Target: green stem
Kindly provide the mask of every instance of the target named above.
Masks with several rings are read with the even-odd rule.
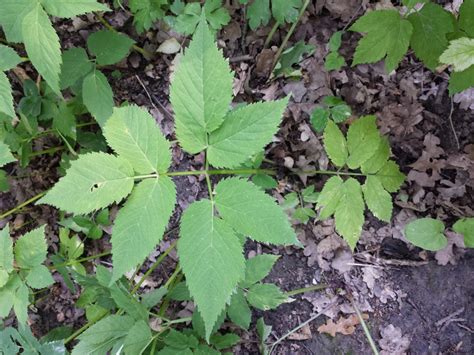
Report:
[[[33,152],[28,156],[32,157],[37,156],[45,154],[51,154],[65,149],[65,146],[57,146],[59,147],[54,147],[39,151]]]
[[[111,250],[109,250],[98,254],[97,254],[79,259],[66,262],[62,263],[58,265],[52,265],[47,268],[51,270],[55,270],[59,267],[61,267],[73,265],[77,263],[81,263],[100,258],[111,254]]]
[[[31,198],[24,202],[20,204],[14,208],[0,215],[0,220],[9,216],[14,213],[15,213],[25,207],[34,202],[38,200],[45,195],[48,191],[44,191],[40,193]]]
[[[359,321],[362,327],[370,346],[372,351],[374,355],[379,355],[379,353],[376,345],[371,335],[367,325],[358,308],[355,304],[353,300],[352,299],[352,304],[354,308],[359,319]]]
[[[169,176],[179,176],[200,175],[241,175],[243,174],[248,175],[259,174],[276,175],[276,171],[269,169],[236,169],[232,170],[205,170],[189,171],[185,171],[169,172],[162,175]]]
[[[280,24],[280,23],[276,21],[268,35],[266,39],[264,44],[264,48],[267,48],[274,35],[278,28]]]
[[[192,317],[188,317],[184,318],[181,318],[173,320],[171,320],[165,323],[166,327],[167,326],[174,324],[185,323],[191,321],[192,321]]]
[[[297,289],[290,291],[286,292],[286,295],[289,296],[294,296],[303,293],[315,291],[319,291],[325,289],[329,287],[327,284],[318,284],[320,285],[316,285],[303,288]]]
[[[279,60],[281,55],[283,52],[286,46],[289,39],[293,33],[303,14],[310,2],[310,0],[305,0],[304,4],[303,5],[300,10],[297,20],[293,23],[285,37],[275,56],[272,66],[272,68],[271,72],[272,72]]]

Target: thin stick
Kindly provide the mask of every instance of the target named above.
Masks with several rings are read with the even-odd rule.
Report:
[[[45,195],[48,191],[44,191],[40,193],[31,198],[24,202],[20,204],[14,208],[0,215],[0,219],[1,219],[5,218],[27,206],[32,203],[38,200]]]
[[[149,99],[150,102],[155,109],[158,110],[157,106],[155,105],[154,101],[151,96],[149,92],[144,84],[138,75],[135,75],[135,77],[144,90]]]
[[[329,287],[329,285],[325,284],[318,284],[320,285],[315,285],[303,288],[297,289],[290,291],[286,292],[287,297],[288,296],[292,296],[303,293],[315,291],[319,291],[325,289]]]
[[[454,109],[454,105],[453,100],[451,97],[450,102],[451,106],[449,116],[449,120],[452,131],[455,139],[458,150],[460,150],[460,144],[453,122],[452,117]]]
[[[361,314],[354,301],[352,299],[352,304],[355,310],[365,334],[370,346],[372,351],[374,355],[379,355],[379,353],[375,343],[371,335],[367,325]]]

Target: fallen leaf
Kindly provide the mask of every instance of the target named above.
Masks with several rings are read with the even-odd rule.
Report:
[[[324,333],[329,334],[335,338],[336,333],[340,333],[344,335],[349,335],[354,333],[356,325],[361,324],[357,315],[353,314],[347,318],[340,317],[335,324],[331,318],[326,323],[322,325],[317,329],[319,333]],[[368,314],[363,313],[361,317],[365,320],[369,318]]]
[[[308,324],[307,324],[301,328],[299,332],[297,332],[293,333],[288,336],[288,339],[293,340],[299,340],[299,341],[303,340],[307,340],[312,338],[312,334],[310,328]]]
[[[391,324],[380,330],[381,340],[379,340],[379,344],[381,349],[380,355],[401,355],[405,354],[409,347],[411,341],[408,336],[403,336],[400,328],[396,327]]]

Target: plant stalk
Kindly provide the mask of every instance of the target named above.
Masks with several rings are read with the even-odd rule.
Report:
[[[289,296],[294,296],[303,293],[315,291],[319,291],[325,289],[329,287],[329,285],[325,284],[318,284],[320,285],[316,285],[303,288],[297,289],[290,291],[286,292],[286,295]]]

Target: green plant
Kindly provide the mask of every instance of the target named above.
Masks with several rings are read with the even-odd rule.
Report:
[[[421,218],[408,223],[405,227],[405,238],[413,244],[424,249],[432,251],[437,251],[445,248],[448,244],[448,240],[445,235],[445,226],[443,222],[439,220],[431,218]],[[463,235],[465,247],[474,248],[474,218],[461,218],[452,226],[452,230],[457,233]]]
[[[334,70],[338,70],[342,68],[346,63],[344,58],[338,52],[340,48],[342,41],[342,37],[343,31],[335,31],[331,37],[328,43],[329,51],[328,55],[325,58],[325,69],[329,71]]]
[[[451,56],[460,49],[461,44],[469,45],[469,38],[474,38],[472,27],[474,19],[474,0],[465,0],[461,6],[457,20],[447,11],[443,7],[428,0],[418,1],[404,0],[403,3],[407,8],[405,15],[401,16],[397,10],[380,10],[369,12],[357,20],[348,30],[367,33],[359,42],[352,62],[353,66],[362,63],[373,63],[385,58],[385,65],[388,72],[394,70],[406,53],[408,48],[412,48],[415,54],[429,69],[434,70],[442,63],[454,64],[456,60]],[[474,68],[468,60],[461,68],[458,64],[454,66],[455,72],[451,74],[449,89],[451,95],[466,89],[474,85]],[[424,3],[420,10],[414,7],[417,3]]]
[[[292,23],[297,21],[300,8],[303,4],[303,0],[288,0],[290,1],[278,0],[255,0],[251,1],[247,0],[240,0],[240,4],[249,4],[247,10],[247,16],[249,27],[253,30],[257,29],[258,27],[267,25],[272,17],[274,18],[277,24]]]
[[[319,107],[314,109],[311,115],[311,123],[314,129],[319,133],[323,132],[325,130],[328,120],[332,120],[336,123],[342,123],[350,117],[352,113],[351,109],[342,99],[332,96],[328,96],[323,99],[323,107]]]
[[[317,201],[319,194],[320,193],[315,191],[314,186],[308,186],[300,192],[292,192],[284,196],[284,201],[280,202],[281,207],[285,209],[289,213],[293,220],[305,224],[312,218],[315,218],[317,215],[314,209],[314,205]]]

